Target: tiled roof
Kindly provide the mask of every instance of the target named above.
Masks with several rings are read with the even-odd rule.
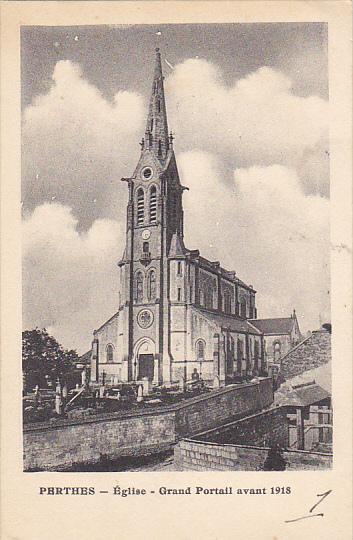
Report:
[[[205,309],[199,308],[194,308],[194,310],[198,312],[219,326],[223,328],[229,328],[231,332],[249,333],[259,335],[261,335],[261,332],[246,320],[237,318],[233,316],[215,312],[211,312]]]
[[[254,319],[250,321],[252,325],[256,326],[262,333],[267,334],[286,334],[290,333],[293,327],[294,321],[295,320],[291,317],[287,318],[283,318],[263,319]]]

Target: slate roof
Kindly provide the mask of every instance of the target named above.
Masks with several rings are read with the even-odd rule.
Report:
[[[283,318],[263,319],[256,319],[250,320],[250,323],[258,328],[262,333],[267,334],[289,334],[292,330],[295,320],[291,317],[287,318]]]
[[[243,319],[239,319],[233,316],[215,312],[211,312],[207,310],[197,307],[199,308],[192,308],[197,312],[198,312],[222,328],[229,328],[231,332],[249,333],[257,335],[261,335],[260,331],[248,321]]]
[[[292,387],[288,384],[282,385],[279,390],[276,391],[275,396],[275,404],[283,406],[305,407],[307,406],[316,404],[323,400],[331,397],[330,393],[314,382]]]

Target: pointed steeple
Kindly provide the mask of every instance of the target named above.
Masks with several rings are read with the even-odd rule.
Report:
[[[164,91],[163,76],[161,62],[161,55],[158,47],[156,51],[155,65],[151,96],[150,101],[146,127],[145,138],[142,148],[153,150],[157,158],[162,160],[167,157],[167,153],[172,144],[172,136],[168,136],[168,127]]]

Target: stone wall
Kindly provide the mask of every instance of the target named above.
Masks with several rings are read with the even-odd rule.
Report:
[[[251,412],[258,411],[272,403],[273,399],[271,379],[267,378],[258,382],[240,386],[230,386],[185,401],[179,404],[154,410],[143,410],[124,414],[114,413],[77,420],[59,420],[54,424],[49,422],[25,426],[23,435],[24,455],[24,470],[58,470],[68,468],[78,463],[91,464],[99,462],[102,458],[110,460],[126,457],[160,452],[172,447],[181,437],[192,436],[238,417],[243,417]]]
[[[230,471],[234,470],[247,471],[258,471],[262,470],[269,448],[252,446],[228,445],[221,445],[214,443],[207,443],[194,440],[183,440],[178,443],[174,450],[174,462],[175,470],[184,471],[190,470],[197,471]],[[313,470],[328,469],[332,467],[332,455],[328,454],[300,451],[284,451],[283,456],[287,463],[286,470]]]
[[[281,407],[267,410],[230,423],[198,435],[196,440],[205,442],[209,441],[214,443],[223,444],[251,445],[258,446],[266,446],[277,443],[282,447],[288,447],[289,436],[287,416],[285,408]]]
[[[180,437],[189,436],[218,426],[230,420],[238,419],[268,407],[273,401],[272,380],[269,378],[259,380],[257,383],[251,383],[239,386],[228,386],[210,396],[207,400],[198,398],[193,402],[190,400],[187,407],[180,407],[177,412],[176,417],[176,429]]]
[[[73,422],[58,426],[45,427],[35,430],[24,430],[24,470],[59,470],[69,468],[76,464],[94,464],[103,459],[115,460],[121,457],[147,454],[158,451],[160,452],[169,449],[175,442],[174,413],[152,415],[140,415],[123,419],[95,420],[88,422]]]

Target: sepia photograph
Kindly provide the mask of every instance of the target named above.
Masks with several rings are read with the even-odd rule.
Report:
[[[1,501],[0,537],[9,540],[98,540],[102,537],[187,540],[313,540],[352,539],[352,143],[352,4],[344,0],[249,0],[0,1],[1,153],[1,296]]]
[[[307,471],[331,469],[333,461],[333,403],[331,380],[329,89],[328,78],[328,25],[324,22],[61,26],[21,26],[22,176],[22,368],[23,468],[24,472],[205,471]]]

